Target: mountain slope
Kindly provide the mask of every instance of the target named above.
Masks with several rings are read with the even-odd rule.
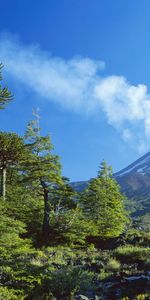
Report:
[[[114,176],[120,185],[121,186],[121,190],[129,197],[134,197],[138,195],[140,196],[144,196],[149,194],[150,192],[150,152],[149,152],[143,156],[124,169],[114,174]]]
[[[146,213],[150,213],[150,152],[149,152],[143,156],[125,168],[118,172],[113,175],[114,177],[120,185],[121,186],[121,190],[128,198],[133,200],[132,204],[133,204],[134,209],[132,210],[136,212],[136,215],[141,215]],[[77,191],[81,192],[82,191],[88,186],[88,181],[82,181],[80,182],[72,182],[71,184],[73,188]]]

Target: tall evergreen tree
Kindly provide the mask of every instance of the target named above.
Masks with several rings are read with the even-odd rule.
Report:
[[[43,233],[45,238],[49,231],[49,221],[50,223],[49,216],[50,216],[49,193],[50,188],[52,189],[54,186],[62,182],[61,175],[61,166],[59,160],[59,156],[52,154],[53,147],[51,141],[50,136],[41,136],[40,132],[38,116],[37,115],[36,119],[28,123],[28,124],[25,136],[26,146],[30,154],[27,159],[25,163],[24,170],[24,180],[30,187],[32,189],[39,195],[39,194],[43,197],[44,203],[44,212],[43,229]]]
[[[112,176],[112,169],[107,166],[106,162],[102,162],[98,174],[97,178],[91,180],[87,189],[82,194],[81,199],[81,203],[85,215],[89,220],[93,220],[94,224],[96,224],[97,228],[98,235],[102,238],[107,238],[116,237],[120,235],[123,231],[127,220],[124,208],[123,201],[124,198],[120,191],[119,186],[115,180]]]

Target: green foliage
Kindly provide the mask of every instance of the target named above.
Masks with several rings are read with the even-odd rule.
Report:
[[[28,188],[23,185],[19,183],[19,178],[16,178],[16,181],[11,179],[8,173],[7,195],[7,201],[5,205],[7,209],[7,214],[11,217],[15,218],[15,219],[23,222],[26,226],[26,231],[27,229],[26,235],[30,237],[35,240],[37,235],[41,230],[43,221],[43,217],[44,205],[42,197],[40,195],[36,196],[35,197],[35,193]]]
[[[133,223],[133,227],[124,233],[128,219],[124,207],[125,200],[121,193],[118,185],[112,176],[112,169],[104,161],[100,167],[97,178],[92,179],[87,189],[81,195],[75,192],[71,187],[68,179],[61,176],[61,167],[58,156],[53,153],[53,146],[49,136],[42,136],[39,126],[39,115],[35,113],[36,119],[28,124],[24,140],[15,133],[0,132],[0,168],[2,172],[1,190],[7,186],[6,201],[4,196],[0,198],[0,300],[72,300],[75,295],[79,293],[85,294],[89,292],[95,293],[96,285],[98,294],[104,290],[108,280],[121,278],[122,274],[135,274],[149,270],[150,254],[149,217],[148,213],[143,219],[137,220],[137,224]],[[112,250],[106,250],[96,249],[94,244],[88,244],[90,240],[96,240],[102,242],[111,249],[113,240],[115,246],[119,243],[129,243]],[[0,109],[4,107],[7,102],[12,99],[8,89],[0,85]],[[134,293],[136,299],[148,299],[147,288]],[[130,291],[124,291],[120,295],[130,295]],[[1,79],[1,64],[0,67],[0,81]]]
[[[0,221],[0,258],[1,256],[0,263],[0,276],[2,284],[5,289],[1,291],[2,295],[5,295],[5,293],[11,296],[12,295],[12,299],[16,299],[14,296],[21,293],[20,286],[19,282],[23,279],[19,280],[21,273],[26,273],[26,265],[28,258],[32,253],[33,251],[31,247],[31,241],[27,239],[22,239],[20,236],[26,232],[25,228],[25,224],[20,221],[13,219],[15,218],[10,218],[7,214],[7,210],[5,206],[5,202],[1,198],[0,205],[0,212],[1,216]],[[7,286],[11,289],[7,291]],[[21,299],[22,299],[22,296],[19,298],[19,295],[17,299]],[[16,290],[16,294],[13,290]]]
[[[97,234],[102,238],[107,238],[116,237],[120,235],[123,231],[125,227],[127,220],[125,210],[123,204],[123,196],[120,191],[119,185],[116,182],[112,177],[112,173],[111,169],[107,166],[105,162],[103,162],[100,169],[98,173],[98,177],[91,180],[87,189],[82,193],[81,200],[81,205],[83,209],[85,215],[87,219],[93,221],[93,223],[97,225]]]
[[[12,95],[11,93],[6,86],[3,86],[0,82],[0,110],[1,109],[5,108],[6,104],[12,100]],[[3,66],[0,62],[0,81],[1,82],[3,78],[2,77],[2,70]]]
[[[79,291],[84,293],[89,289],[87,288],[92,287],[92,284],[93,274],[87,271],[82,270],[78,267],[69,266],[49,273],[47,273],[46,277],[45,275],[41,282],[41,286],[37,286],[39,287],[32,292],[34,292],[32,297],[34,297],[31,299],[42,299],[44,293],[45,300],[47,295],[54,296],[58,299],[72,300],[75,293]]]
[[[136,225],[138,226],[140,230],[150,234],[150,213],[146,212],[148,213],[146,213],[140,217],[139,218]]]
[[[133,228],[131,228],[126,232],[125,239],[126,243],[129,244],[143,246],[148,247],[150,244],[150,232],[146,230],[146,231]]]
[[[17,133],[0,132],[0,165],[1,167],[6,166],[11,166],[17,163],[23,158],[24,150],[24,146],[23,139],[16,134]]]
[[[21,291],[17,291],[14,289],[13,289],[6,287],[0,287],[0,299],[3,300],[23,300],[24,298],[24,296],[23,296]]]
[[[81,209],[77,208],[73,209],[72,209],[65,211],[64,211],[57,216],[55,212],[51,211],[50,218],[51,221],[49,226],[50,230],[50,240],[53,240],[55,244],[56,243],[66,243],[70,245],[73,244],[83,244],[86,242],[86,238],[87,236],[92,234],[93,232],[93,223],[91,222],[87,222],[87,221],[83,216]]]
[[[59,161],[59,156],[52,154],[53,147],[49,136],[40,136],[39,120],[39,116],[37,114],[37,119],[32,121],[28,124],[25,136],[26,147],[30,154],[24,163],[23,174],[23,181],[31,190],[36,192],[36,195],[41,195],[43,198],[44,206],[43,227],[42,225],[43,233],[43,241],[46,242],[48,238],[50,219],[49,191],[49,188],[55,188],[56,184],[62,184],[61,173],[61,167]]]
[[[3,197],[4,200],[6,197],[6,182],[7,176],[6,176],[8,168],[12,168],[13,167],[23,159],[25,154],[25,149],[23,141],[23,139],[16,134],[14,133],[0,132],[0,163],[1,179],[1,183],[0,196],[4,196]]]
[[[144,293],[146,294],[139,294],[133,299],[138,300],[149,300],[150,298],[150,294],[148,293]],[[120,300],[132,300],[133,298],[132,299],[128,297],[124,297]]]
[[[117,248],[114,252],[116,257],[122,262],[127,263],[136,263],[145,262],[150,259],[150,248],[141,247],[137,246],[125,245],[126,246],[121,246]]]
[[[1,216],[0,221],[0,252],[2,256],[8,255],[12,255],[11,250],[13,247],[14,251],[18,251],[17,249],[18,247],[22,247],[22,245],[26,245],[28,246],[27,240],[24,240],[19,237],[19,235],[24,233],[26,232],[24,223],[13,218],[10,218],[7,214],[6,205],[5,207],[5,203],[1,198],[0,205],[0,212]]]
[[[25,179],[30,183],[32,183],[42,186],[42,182],[55,183],[61,182],[60,178],[61,170],[61,166],[59,161],[59,157],[56,155],[52,154],[53,146],[51,142],[50,136],[42,136],[40,135],[40,131],[41,131],[38,125],[38,120],[34,120],[28,123],[26,132],[25,136],[26,148],[29,150],[30,154],[27,159],[25,163]]]
[[[114,258],[111,258],[108,262],[106,267],[108,271],[115,272],[119,271],[121,267],[121,265],[119,261]]]
[[[146,293],[147,294],[141,294],[137,295],[136,300],[148,300],[150,295],[150,294]]]

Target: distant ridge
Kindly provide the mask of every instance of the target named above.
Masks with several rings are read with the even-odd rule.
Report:
[[[136,200],[136,205],[141,211],[140,213],[144,212],[149,213],[150,213],[150,152],[149,152],[144,155],[128,166],[116,173],[114,173],[114,177],[120,185],[121,189],[121,190],[129,199],[133,199]],[[89,181],[81,181],[77,182],[72,182],[71,185],[76,191],[81,192],[85,189],[87,188]]]

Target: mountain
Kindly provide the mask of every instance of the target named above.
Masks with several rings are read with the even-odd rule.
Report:
[[[128,203],[133,213],[132,212],[133,217],[142,216],[146,214],[150,214],[150,152],[149,152],[137,160],[127,167],[116,173],[114,175],[115,178],[120,185],[122,191],[129,199]]]
[[[132,202],[133,207],[134,207],[133,211],[136,211],[136,214],[141,215],[146,213],[150,213],[150,152],[149,152],[143,156],[125,168],[118,172],[113,175],[114,177],[120,185],[121,187],[121,191],[130,199],[130,203]],[[72,182],[71,185],[75,190],[80,192],[84,190],[88,185],[88,181],[82,181],[78,182]]]
[[[128,197],[143,196],[150,194],[150,152],[149,152],[131,164],[129,166],[114,174],[115,179],[117,180],[121,187],[122,192],[126,194]]]

